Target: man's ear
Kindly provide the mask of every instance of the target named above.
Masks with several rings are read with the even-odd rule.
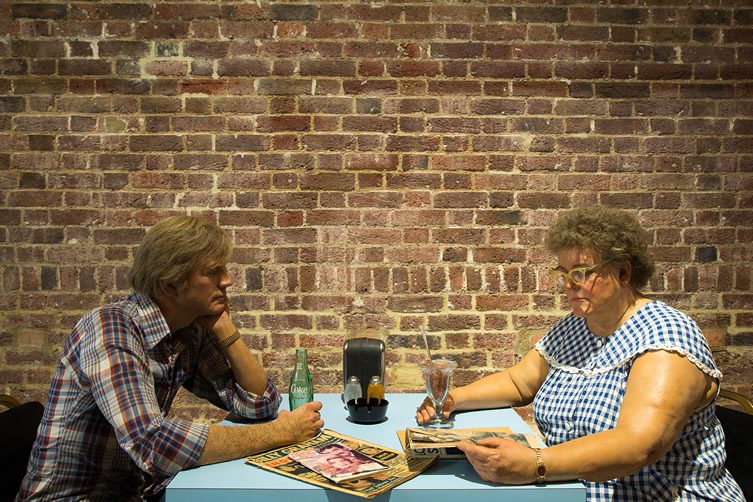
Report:
[[[178,288],[174,283],[163,280],[160,280],[158,288],[158,295],[169,298],[173,298],[177,296],[178,292]]]

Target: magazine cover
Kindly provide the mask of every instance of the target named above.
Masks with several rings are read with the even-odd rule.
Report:
[[[337,443],[315,448],[313,448],[289,454],[290,458],[302,464],[313,471],[337,483],[367,476],[372,473],[387,469],[387,466],[374,460],[360,452],[342,443]]]
[[[305,442],[276,449],[250,456],[245,459],[246,463],[309,483],[334,490],[369,499],[386,492],[418,475],[436,462],[437,457],[409,458],[405,453],[325,429],[319,435]],[[313,449],[318,449],[333,444],[342,444],[387,467],[383,470],[368,473],[364,476],[337,483],[318,473],[313,471],[290,457],[298,452]]]
[[[512,439],[530,447],[536,447],[543,446],[536,436],[531,434],[513,433],[509,427],[491,428],[443,429],[417,428],[410,428],[397,432],[402,445],[408,456],[416,457],[461,458],[465,458],[463,452],[457,448],[457,443],[464,441],[475,442],[488,437],[496,437]]]

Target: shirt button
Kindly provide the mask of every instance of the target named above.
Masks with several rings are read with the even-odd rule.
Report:
[[[565,425],[565,429],[567,432],[571,432],[573,428],[572,424],[570,422],[566,422]]]

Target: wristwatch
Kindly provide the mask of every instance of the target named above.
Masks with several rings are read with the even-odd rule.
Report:
[[[547,469],[542,459],[541,450],[540,448],[534,448],[536,455],[536,468],[537,484],[545,483],[546,479]]]

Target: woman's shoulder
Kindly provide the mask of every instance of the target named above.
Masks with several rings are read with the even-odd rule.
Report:
[[[611,345],[611,359],[618,359],[624,361],[649,351],[660,350],[665,350],[681,354],[692,361],[705,372],[714,375],[718,374],[709,346],[698,324],[688,315],[658,300],[654,300],[643,307],[628,321]]]
[[[704,340],[700,329],[696,322],[688,315],[657,299],[648,303],[638,310],[626,324],[625,329],[632,340],[645,343],[655,343],[659,341],[682,344],[698,342]]]

